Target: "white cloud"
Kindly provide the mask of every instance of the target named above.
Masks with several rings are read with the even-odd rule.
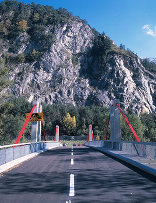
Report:
[[[146,34],[150,35],[154,37],[156,37],[156,25],[153,29],[150,27],[151,26],[147,24],[143,26],[142,29],[146,31]]]

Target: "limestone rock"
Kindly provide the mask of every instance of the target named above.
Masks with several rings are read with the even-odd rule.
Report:
[[[81,74],[81,72],[89,72],[90,65],[92,65],[92,75],[97,75],[97,61],[94,61],[92,56],[86,54],[93,46],[94,33],[90,26],[79,21],[74,21],[67,24],[55,28],[54,32],[56,37],[55,41],[47,51],[42,55],[41,59],[34,62],[20,64],[13,69],[10,73],[10,79],[14,80],[14,85],[8,90],[16,96],[24,96],[28,99],[34,97],[40,98],[42,102],[45,102],[50,104],[55,103],[71,103],[74,105],[90,105],[92,104],[109,106],[112,100],[116,98],[120,99],[121,106],[126,109],[131,108],[135,113],[139,114],[142,112],[150,112],[155,111],[156,103],[156,75],[153,74],[145,70],[141,63],[139,58],[135,58],[115,53],[109,53],[107,57],[107,61],[104,73],[100,73],[100,79],[93,78],[86,74]],[[35,45],[30,41],[27,33],[23,33],[16,39],[17,49],[15,53],[26,53],[33,49]],[[47,32],[51,32],[52,27],[45,28]]]

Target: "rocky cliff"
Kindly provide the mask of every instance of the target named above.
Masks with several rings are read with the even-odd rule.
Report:
[[[132,109],[132,111],[138,114],[142,112],[150,112],[155,111],[156,103],[156,74],[146,70],[141,61],[135,54],[127,54],[127,52],[119,49],[110,39],[112,49],[106,50],[103,48],[102,54],[99,49],[95,49],[95,40],[98,34],[86,23],[79,19],[74,18],[62,24],[55,25],[44,25],[44,35],[54,34],[55,38],[53,42],[49,43],[47,49],[42,50],[42,43],[31,40],[31,33],[25,29],[11,40],[10,39],[1,40],[1,59],[5,53],[15,58],[19,56],[21,57],[33,52],[35,50],[37,50],[34,55],[40,51],[43,53],[32,60],[20,60],[18,63],[14,62],[9,62],[10,70],[9,77],[14,83],[7,91],[17,97],[22,96],[26,97],[27,99],[35,97],[40,98],[42,102],[45,102],[49,104],[56,103],[71,103],[74,105],[89,105],[93,104],[98,105],[104,105],[109,106],[113,99],[118,98],[122,106],[126,109]],[[99,35],[102,37],[100,42],[109,38],[105,35]],[[12,46],[17,48],[11,49]]]

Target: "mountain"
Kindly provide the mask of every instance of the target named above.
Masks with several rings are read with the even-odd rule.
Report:
[[[155,111],[156,105],[156,69],[152,65],[152,70],[149,62],[142,60],[130,50],[125,50],[124,46],[117,47],[111,39],[103,33],[101,34],[89,26],[86,21],[74,16],[65,9],[60,8],[56,11],[53,7],[37,5],[33,3],[29,4],[20,3],[16,1],[5,1],[0,3],[0,59],[1,67],[8,67],[9,73],[9,79],[14,83],[8,88],[4,88],[2,93],[9,93],[16,97],[23,96],[28,99],[33,98],[40,98],[42,102],[50,104],[55,103],[70,103],[74,105],[104,105],[109,106],[112,100],[116,98],[120,100],[120,104],[125,110],[129,109],[138,114],[142,112],[150,112]]]
[[[156,65],[156,58],[148,58],[146,59],[150,62],[154,62]]]

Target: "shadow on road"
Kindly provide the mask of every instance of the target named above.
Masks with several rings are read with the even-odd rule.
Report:
[[[28,193],[40,193],[38,194],[47,193],[55,193],[59,195],[64,193],[67,194],[69,186],[67,186],[67,180],[61,181],[65,179],[65,175],[63,172],[62,174],[60,173],[54,172],[56,173],[48,173],[44,172],[46,173],[29,173],[27,174],[23,173],[17,174],[15,173],[11,174],[7,174],[7,176],[0,179],[0,189],[1,193],[5,194],[9,194]],[[63,184],[62,182],[63,182],[65,183]]]
[[[39,155],[40,156],[51,156],[53,155],[62,156],[60,155],[64,156],[65,154],[69,154],[69,151],[70,153],[72,148],[70,147],[71,148],[67,147],[64,147],[60,148],[60,147],[56,149],[52,149],[44,152]],[[73,147],[74,154],[77,155],[89,154],[91,152],[95,152],[95,150],[84,147],[75,147],[74,149]]]

